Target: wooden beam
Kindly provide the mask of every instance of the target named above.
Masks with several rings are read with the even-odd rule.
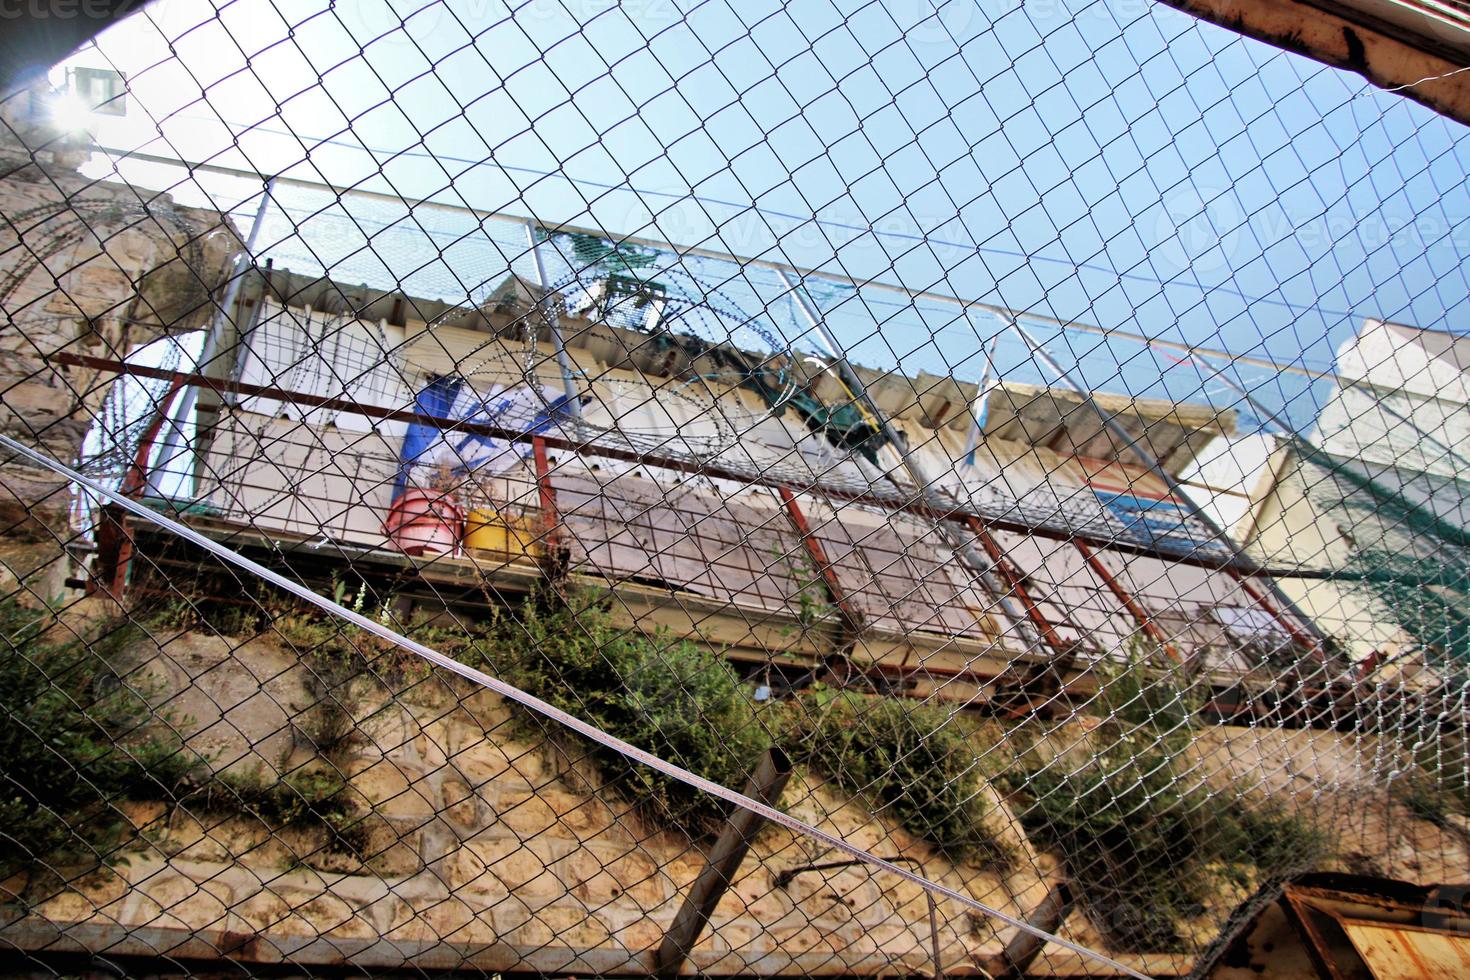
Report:
[[[732,882],[755,836],[766,822],[766,818],[744,808],[736,807],[711,851],[706,864],[695,881],[658,950],[656,958],[656,975],[661,978],[675,978],[708,923],[721,898]],[[779,747],[771,746],[762,757],[744,791],[746,796],[774,807],[792,773],[791,761]]]
[[[1031,965],[1044,949],[1045,941],[1031,932],[1019,931],[1006,945],[987,972],[999,980],[1025,977]],[[1027,918],[1028,923],[1046,932],[1057,933],[1075,903],[1075,897],[1068,881],[1062,878],[1049,890],[1039,905]]]

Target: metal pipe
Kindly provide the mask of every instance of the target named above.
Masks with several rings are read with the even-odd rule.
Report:
[[[580,397],[576,386],[570,361],[560,328],[559,316],[555,301],[550,292],[550,286],[537,234],[541,227],[536,222],[529,220],[525,224],[530,251],[533,257],[541,294],[537,301],[537,306],[548,326],[562,378],[568,413],[574,418],[581,418]]]
[[[1020,601],[1029,619],[1056,654],[1065,657],[1073,652],[1071,646],[1062,641],[1025,586],[1019,573],[1012,569],[1002,547],[986,529],[983,522],[976,518],[970,518],[966,521],[981,543],[996,569]]]
[[[1078,550],[1089,567],[1130,614],[1149,637],[1159,644],[1169,657],[1177,663],[1181,661],[1180,656],[1169,642],[1167,637],[1146,611],[1122,585],[1113,574],[1084,541],[1075,538],[1072,543]]]
[[[219,348],[219,334],[226,322],[233,322],[234,310],[247,269],[253,264],[255,250],[277,179],[271,176],[265,183],[258,206],[241,252],[237,254],[225,293],[211,318],[196,365],[199,372],[206,372]],[[170,462],[184,451],[185,429],[196,408],[199,388],[191,386],[180,399],[176,410],[169,420],[168,431],[158,451],[154,468],[166,471]],[[159,496],[163,496],[162,487],[158,485],[155,490]],[[238,344],[238,325],[236,335]]]
[[[783,269],[780,274],[809,324],[822,340],[837,370],[856,400],[861,401],[886,440],[893,448],[915,486],[916,494],[937,510],[946,509],[942,500],[932,490],[933,484],[914,455],[908,449],[903,437],[883,414],[850,363],[842,346],[796,281]],[[1002,611],[1020,633],[1028,650],[1040,648],[1046,642],[1032,627],[1024,612],[1017,608],[989,560],[977,553],[971,543],[956,532],[948,521],[936,520],[936,527],[960,557],[976,571],[982,584],[996,600]]]
[[[862,618],[852,606],[820,541],[815,534],[790,487],[781,486],[775,489],[788,517],[799,536],[810,560],[818,573],[830,599],[837,608],[848,636],[844,641],[844,646],[862,631]]]
[[[1071,389],[1096,411],[1107,430],[1134,452],[1143,465],[1162,480],[1172,496],[1224,546],[1237,566],[1245,569],[1244,574],[1262,578],[1262,570],[1185,492],[1183,487],[1152,453],[1138,442],[1117,420],[1098,405],[1091,392],[1082,385],[1039,344],[1034,340],[1017,319],[1011,318],[1009,325],[1037,359],[1047,366],[1065,386]],[[1313,620],[1303,614],[1272,579],[1265,578],[1267,585],[1279,603],[1302,621],[1316,636],[1316,642],[1320,645],[1322,637]]]
[[[973,466],[978,448],[983,439],[983,430],[988,418],[988,400],[995,383],[998,379],[994,363],[997,345],[1001,332],[997,332],[991,339],[989,345],[982,345],[984,365],[981,379],[977,387],[977,393],[971,405],[972,424],[964,452],[964,459],[967,464]]]
[[[998,980],[1013,980],[1027,976],[1030,966],[1042,952],[1045,944],[1026,932],[1018,932],[1005,946],[999,958],[1000,962],[992,972]],[[1041,902],[1030,914],[1028,921],[1048,931],[1059,930],[1075,904],[1076,898],[1072,887],[1067,879],[1060,879],[1046,894]]]
[[[666,980],[676,976],[732,882],[755,837],[768,820],[756,812],[736,806],[730,815],[705,864],[692,885],[657,951],[655,975]],[[761,757],[744,790],[745,796],[771,806],[776,805],[793,772],[793,767],[785,752],[773,745]]]
[[[291,391],[270,385],[258,385],[134,364],[112,359],[61,351],[48,359],[56,364],[168,381],[177,379],[219,394],[276,399],[327,411],[359,414],[369,418],[425,425],[445,431],[524,443],[531,438],[526,431],[471,421],[435,416],[404,409],[391,409],[349,400]],[[827,497],[897,511],[936,521],[962,521],[979,516],[989,527],[1056,540],[1087,540],[1122,553],[1137,554],[1214,570],[1230,570],[1231,562],[1195,553],[1168,555],[1149,548],[1078,530],[1040,527],[1005,519],[987,518],[977,512],[965,510],[957,501],[940,499],[935,503],[866,494],[836,487],[819,489]],[[706,459],[686,460],[634,448],[603,445],[590,438],[578,439],[546,434],[540,437],[548,448],[668,469],[672,471],[733,480],[747,486],[788,487],[801,493],[815,485],[724,467]],[[1257,570],[1250,571],[1283,577],[1332,578],[1340,573],[1289,569]]]
[[[558,549],[560,534],[560,518],[555,489],[552,479],[545,437],[536,434],[532,437],[533,459],[541,514],[543,549],[549,567],[555,568],[557,564],[555,556]]]

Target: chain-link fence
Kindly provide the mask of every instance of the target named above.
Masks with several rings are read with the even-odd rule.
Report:
[[[1234,932],[1303,873],[1327,871],[1433,885],[1470,877],[1470,649],[1466,155],[1464,129],[1400,95],[1152,3],[794,5],[548,2],[349,5],[150,3],[0,106],[0,444],[0,711],[0,944],[9,972],[26,975],[779,975],[1180,976],[1214,969]],[[1403,927],[1458,942],[1441,894]]]

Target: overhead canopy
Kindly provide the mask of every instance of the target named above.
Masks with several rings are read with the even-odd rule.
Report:
[[[1462,123],[1470,124],[1470,72],[1451,74],[1470,64],[1470,5],[1463,0],[1163,0],[1174,7],[1227,28],[1342,69],[1353,71],[1379,87],[1402,90],[1402,94]]]
[[[1043,447],[1063,454],[1132,463],[1140,462],[1127,444],[1115,436],[1104,423],[1104,415],[1115,422],[1146,451],[1174,474],[1215,436],[1234,433],[1236,413],[1207,406],[1159,399],[1136,399],[1094,392],[1090,399],[1066,389],[1006,382],[995,386],[986,397],[984,434],[989,438]],[[928,427],[964,429],[973,424],[972,404],[979,391],[977,384],[921,373],[916,379],[859,369],[859,374],[881,410],[891,417],[913,421]],[[839,392],[823,390],[824,398]]]

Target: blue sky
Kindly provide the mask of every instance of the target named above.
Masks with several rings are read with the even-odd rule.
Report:
[[[417,8],[417,2],[338,5],[238,0],[219,9],[198,0],[163,0],[101,38],[101,57],[129,75],[135,112],[103,129],[105,143],[205,161],[631,233],[943,292],[1034,312],[1327,369],[1333,350],[1367,315],[1457,332],[1470,327],[1470,200],[1464,127],[1342,73],[1140,0],[1001,2],[802,3],[534,0],[513,10],[487,0]],[[819,294],[862,362],[979,376],[978,343],[998,327],[867,290]],[[1200,398],[1200,376],[1138,346],[1051,329],[1050,348],[1099,388]],[[1313,397],[1301,380],[1245,371],[1264,399],[1304,422],[1314,414]],[[1008,377],[1043,380],[1018,344],[1002,348]],[[396,252],[380,262],[394,278],[410,273],[423,259]],[[208,191],[246,197],[250,188],[209,184]]]

